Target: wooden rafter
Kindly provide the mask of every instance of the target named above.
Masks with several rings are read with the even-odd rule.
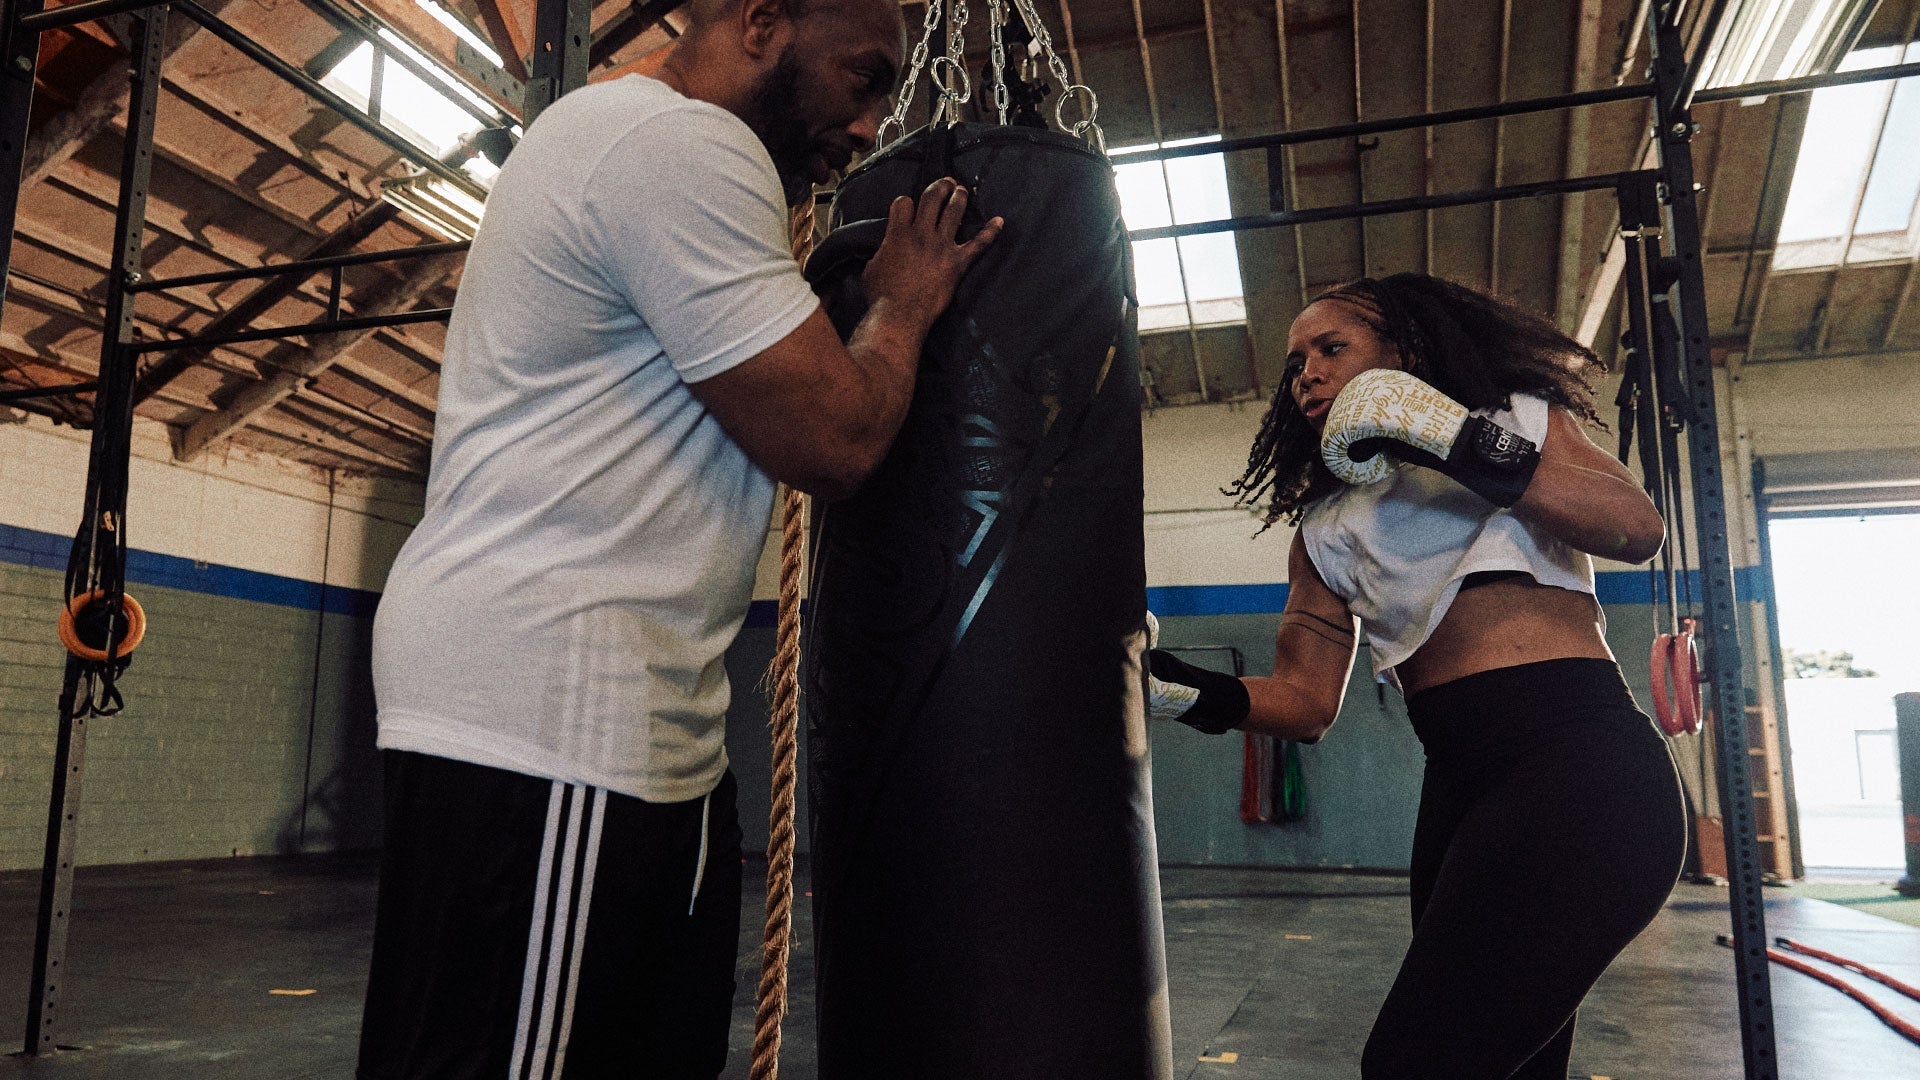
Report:
[[[501,56],[503,68],[515,78],[525,82],[530,76],[525,60],[532,52],[531,36],[510,0],[475,0],[483,26],[497,53]]]
[[[43,181],[94,137],[123,119],[127,106],[130,83],[130,67],[124,63],[113,63],[87,85],[71,106],[50,118],[36,131],[27,148],[23,165],[21,184],[23,190]],[[201,28],[186,18],[169,22],[163,54],[172,56]],[[225,6],[227,0],[211,0],[206,6],[216,14]]]
[[[372,331],[362,330],[316,336],[309,348],[291,350],[292,356],[275,356],[280,369],[258,382],[244,387],[226,407],[193,423],[180,438],[175,452],[181,460],[190,460],[211,444],[232,434],[298,391],[307,382],[364,339]],[[411,310],[464,263],[464,253],[423,258],[403,284],[357,307],[356,316],[376,316]]]

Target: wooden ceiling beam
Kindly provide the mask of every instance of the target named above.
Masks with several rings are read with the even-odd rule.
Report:
[[[1493,280],[1500,294],[1543,316],[1557,314],[1558,255],[1566,218],[1585,215],[1581,200],[1565,198],[1508,200],[1494,204]],[[1535,99],[1570,92],[1585,53],[1581,12],[1577,5],[1527,3],[1522,0],[1507,0],[1501,99],[1508,101]],[[1502,185],[1551,180],[1570,176],[1570,113],[1586,112],[1582,109],[1518,115],[1502,119],[1497,127],[1496,183]]]
[[[225,124],[232,130],[267,150],[274,151],[315,178],[334,187],[340,195],[365,203],[378,199],[378,192],[357,173],[372,171],[372,167],[341,156],[334,162],[323,160],[317,152],[329,149],[323,144],[317,147],[302,146],[259,114],[231,102],[204,79],[168,73],[166,80],[167,88],[182,102]]]
[[[1425,0],[1353,0],[1355,67],[1355,109],[1358,120],[1373,120],[1418,114],[1425,108],[1424,71],[1426,49]],[[1361,199],[1371,201],[1418,196],[1427,193],[1426,137],[1423,130],[1382,133],[1359,158]],[[1425,213],[1379,215],[1361,220],[1365,274],[1376,278],[1400,271],[1424,269],[1427,263]]]
[[[1560,330],[1570,332],[1578,325],[1588,274],[1586,263],[1586,209],[1592,192],[1579,192],[1561,199],[1561,243],[1553,293],[1553,320]],[[1601,16],[1608,0],[1580,0],[1580,11],[1574,20],[1574,45],[1572,49],[1572,90],[1591,90],[1602,84],[1598,77],[1601,70]],[[1566,177],[1580,177],[1593,168],[1589,152],[1595,114],[1587,110],[1571,110],[1567,116],[1567,153],[1563,159]]]
[[[364,446],[334,433],[307,426],[304,420],[290,416],[276,416],[269,414],[256,419],[247,431],[280,440],[310,452],[317,451],[358,462],[363,466],[417,478],[425,473],[424,462],[407,461]]]
[[[345,375],[385,395],[384,400],[396,399],[432,417],[437,410],[437,397],[401,380],[392,377],[369,364],[360,363],[350,356],[344,356],[335,361],[335,368]]]
[[[531,77],[525,62],[532,52],[531,35],[523,25],[510,0],[475,0],[482,24],[497,53],[501,56],[504,69],[515,78],[525,82]]]
[[[432,438],[431,430],[418,428],[377,414],[321,392],[311,385],[301,385],[289,396],[308,406],[331,414],[339,419],[383,434],[398,441],[409,442],[422,449],[430,448]]]
[[[11,330],[0,330],[0,351],[26,358],[77,381],[96,379],[98,372],[98,357],[82,355],[61,347],[36,343]],[[166,404],[199,410],[210,410],[214,407],[211,400],[174,390],[156,399]]]
[[[232,332],[248,328],[279,303],[301,291],[301,282],[294,274],[264,279],[220,316],[197,330],[201,334],[210,335]],[[351,251],[362,241],[398,215],[398,209],[387,203],[380,203],[369,208],[349,220],[297,257],[302,259],[331,256]],[[137,377],[134,389],[135,404],[189,368],[205,349],[182,349],[157,360]],[[370,314],[363,297],[356,297],[356,314]]]
[[[104,317],[100,301],[89,295],[57,286],[16,272],[9,277],[9,290],[18,290],[19,294],[79,323],[81,329],[99,334],[104,328]],[[214,365],[224,373],[258,378],[260,359],[230,346],[220,346],[217,353],[202,359],[225,360]],[[149,335],[149,340],[158,340],[177,332],[175,327],[136,314],[135,326]],[[242,362],[235,362],[230,358],[237,358]]]
[[[1916,290],[1916,281],[1920,279],[1920,260],[1908,264],[1903,284],[1889,317],[1888,323],[1880,344],[1883,350],[1891,349],[1902,326],[1904,317],[1913,308],[1913,301]]]
[[[17,219],[15,233],[17,237],[54,254],[68,257],[105,276],[111,265],[111,257],[107,251],[87,241],[77,238],[46,222],[21,216]],[[224,307],[203,289],[194,286],[168,290],[167,295],[186,306],[216,316]]]
[[[46,120],[30,139],[23,164],[20,187],[24,190],[44,180],[95,137],[123,119],[128,105],[131,81],[131,70],[128,63],[111,63],[82,90],[72,105]],[[162,55],[170,58],[201,28],[190,20],[182,18],[169,21]],[[217,15],[228,0],[211,0],[205,5]]]
[[[190,461],[210,445],[232,434],[298,391],[307,382],[364,339],[371,330],[315,335],[308,349],[277,349],[273,361],[280,368],[256,383],[243,387],[221,411],[201,418],[188,427],[175,446],[176,458]],[[426,295],[439,286],[464,263],[464,252],[421,259],[404,284],[360,304],[355,314],[364,317],[395,313],[414,309]]]

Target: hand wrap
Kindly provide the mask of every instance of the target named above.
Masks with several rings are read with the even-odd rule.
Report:
[[[1375,369],[1358,374],[1343,388],[1328,412],[1321,441],[1323,461],[1340,479],[1353,484],[1369,484],[1385,478],[1391,466],[1388,456],[1437,470],[1499,506],[1513,506],[1524,493],[1539,462],[1539,449],[1529,440],[1483,417],[1471,415],[1466,407],[1409,373],[1392,369]]]
[[[1244,723],[1250,711],[1250,698],[1244,684],[1237,677],[1188,664],[1166,650],[1152,649],[1148,651],[1149,673],[1148,714],[1152,720],[1177,720],[1208,734],[1222,734]]]

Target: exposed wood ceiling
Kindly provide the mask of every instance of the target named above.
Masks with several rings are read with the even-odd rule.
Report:
[[[1100,95],[1100,120],[1113,147],[1220,132],[1232,137],[1535,97],[1640,80],[1647,51],[1632,26],[1637,0],[1035,0],[1068,66]],[[253,267],[328,250],[397,248],[438,239],[378,202],[380,184],[412,171],[395,153],[177,15],[159,115],[145,264],[149,277]],[[1308,295],[1351,277],[1422,268],[1503,293],[1606,341],[1615,333],[1605,261],[1615,233],[1610,194],[1545,198],[1245,233],[1237,237],[1249,324],[1151,335],[1145,345],[1157,402],[1253,398],[1274,385],[1287,323]],[[379,474],[425,475],[443,328],[420,324],[317,341],[235,344],[146,371],[140,413],[173,426],[181,453],[215,452],[224,438],[318,466]],[[126,87],[126,51],[112,29],[95,24],[44,36],[31,146],[0,339],[0,387],[82,380],[96,370]],[[1920,348],[1914,263],[1770,274],[1771,250],[1806,108],[1805,97],[1700,106],[1697,148],[1715,346],[1755,360]],[[1625,102],[1579,110],[1308,144],[1279,155],[1290,208],[1326,206],[1627,169],[1645,160],[1646,103]],[[275,293],[243,281],[141,296],[137,311],[143,337],[312,322],[326,313],[327,278]],[[360,4],[507,107],[531,37],[532,0],[459,0],[454,9],[503,45],[507,82],[462,69],[455,36],[410,0],[361,0]],[[231,0],[222,16],[278,55],[317,74],[342,54],[343,30],[297,0]],[[344,273],[343,314],[451,304],[459,258],[351,267]],[[657,24],[658,0],[605,0],[594,11],[600,77],[626,71],[670,41],[676,23]],[[1235,214],[1268,210],[1269,157],[1258,151],[1231,155],[1227,169]],[[1867,37],[1872,44],[1913,37],[1920,0],[1884,0]],[[978,69],[988,5],[977,2],[971,37]],[[84,423],[86,399],[43,409]],[[910,2],[903,11],[917,38],[923,8]]]

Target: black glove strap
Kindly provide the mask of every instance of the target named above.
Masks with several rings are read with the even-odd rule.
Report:
[[[1481,416],[1471,416],[1465,422],[1451,449],[1442,471],[1498,506],[1511,507],[1523,496],[1533,477],[1540,459],[1539,450],[1533,442]]]
[[[1191,687],[1199,691],[1199,698],[1178,720],[1207,734],[1222,734],[1237,727],[1247,720],[1250,710],[1250,697],[1242,681],[1234,676],[1189,664],[1165,650],[1155,649],[1148,653],[1150,674],[1163,681]]]

